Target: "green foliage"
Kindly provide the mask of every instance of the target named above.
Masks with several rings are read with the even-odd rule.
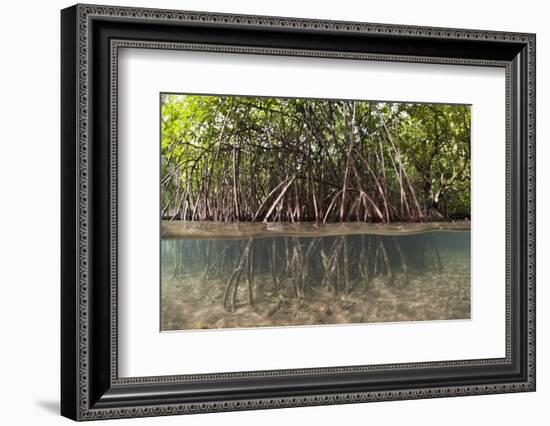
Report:
[[[161,108],[162,154],[162,195],[163,217],[191,220],[338,221],[418,221],[468,216],[470,211],[470,107],[461,105],[415,104],[379,102],[223,96],[163,95]]]

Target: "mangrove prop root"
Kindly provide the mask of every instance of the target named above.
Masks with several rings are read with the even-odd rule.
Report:
[[[247,269],[246,267],[247,272],[248,294],[248,301],[249,305],[253,305],[254,303],[253,289],[254,267],[254,252],[255,251],[251,250],[249,255],[247,258]]]
[[[290,259],[288,242],[288,238],[286,236],[284,239],[285,244],[284,249],[285,247],[285,256],[286,264],[285,268],[286,270],[290,269]]]
[[[347,239],[343,237],[343,263],[344,281],[346,293],[349,294],[351,289],[350,284],[350,278],[349,273],[350,275],[349,266],[349,259],[348,248]]]
[[[329,283],[329,276],[330,272],[329,267],[329,259],[324,250],[324,248],[321,248],[320,253],[322,266],[323,268],[323,274],[322,287],[331,285]]]
[[[402,251],[399,243],[395,237],[393,237],[392,240],[398,256],[403,274],[404,276],[404,283],[406,286],[409,282],[408,269],[407,264],[405,260],[404,255]]]
[[[234,312],[235,308],[237,292],[240,280],[244,267],[247,266],[247,259],[254,240],[251,238],[249,238],[243,250],[239,261],[238,262],[227,283],[224,295],[224,308],[229,311]]]
[[[419,251],[418,266],[423,269],[427,268],[426,267],[426,252],[430,247],[436,259],[437,269],[441,272],[443,268],[442,262],[437,244],[434,239],[433,235],[424,235],[421,240],[421,247]]]
[[[292,261],[293,269],[292,273],[294,277],[294,286],[295,294],[298,299],[302,299],[302,273],[304,266],[304,259],[303,252],[301,244],[297,238],[293,237],[292,239],[293,243],[293,257]]]
[[[223,273],[223,269],[226,259],[226,254],[232,244],[232,242],[225,242],[222,249],[220,254],[212,265],[210,269],[210,273],[211,272],[217,267],[218,271],[218,276],[221,276]]]
[[[174,278],[177,276],[178,270],[178,263],[179,259],[178,252],[178,243],[176,243],[173,248],[174,253],[173,256],[173,269],[172,278]]]
[[[378,275],[379,267],[379,259],[380,255],[379,244],[375,244],[375,253],[373,257],[373,276],[377,276]]]
[[[336,295],[337,291],[337,282],[336,285],[333,281],[333,277],[336,276],[336,281],[338,282],[337,260],[338,252],[340,247],[341,241],[340,237],[334,240],[334,242],[331,248],[330,255],[331,256],[327,256],[323,249],[321,252],[323,267],[325,271],[325,276],[323,281],[323,285],[327,285],[329,289],[333,291]]]
[[[390,281],[390,284],[394,284],[394,275],[385,244],[383,239],[379,237],[379,242],[380,250],[382,254],[383,262],[384,262],[386,267],[386,271]]]
[[[342,222],[353,217],[358,220],[383,222],[425,220],[434,207],[434,187],[439,188],[437,196],[457,206],[449,211],[442,209],[446,217],[467,207],[461,194],[470,192],[470,106],[431,104],[429,109],[401,103],[398,109],[395,103],[340,100],[320,100],[310,101],[270,98],[269,102],[262,98],[231,96],[210,97],[162,95],[163,129],[161,192],[161,216],[166,219],[231,222],[243,221],[324,222]],[[203,132],[197,133],[195,126],[176,126],[178,131],[167,131],[184,116],[195,116],[200,113]],[[436,170],[443,163],[449,165],[450,178],[446,173],[437,178]],[[439,130],[450,126],[458,130],[451,135]],[[426,146],[431,155],[429,159],[424,159]],[[427,188],[425,183],[435,179],[434,185]],[[422,135],[436,135],[426,139]]]
[[[436,243],[434,237],[433,239],[433,235],[429,234],[430,244],[431,244],[437,259],[438,268],[440,272],[443,270],[440,254]]]
[[[419,264],[420,268],[425,268],[425,259],[426,241],[426,237],[427,236],[423,235],[421,240],[421,244],[420,255]]]
[[[272,289],[275,295],[279,294],[278,293],[279,282],[276,271],[276,264],[277,266],[276,257],[277,254],[276,249],[276,240],[272,238],[271,246],[270,267],[272,279]]]
[[[210,255],[209,257],[211,241],[209,240],[208,239],[206,247],[205,260],[205,265],[204,280],[207,280],[208,278],[209,269],[210,265]]]
[[[310,290],[310,287],[304,288],[305,284],[309,282],[309,278],[311,265],[308,261],[311,257],[314,251],[319,243],[320,239],[313,239],[310,243],[306,252],[303,259],[302,266],[302,282],[303,286],[302,290],[305,295],[306,290]]]
[[[335,300],[343,294],[352,294],[358,291],[365,293],[376,283],[375,277],[381,277],[380,284],[405,286],[410,284],[411,272],[425,264],[431,268],[443,269],[442,260],[435,239],[430,235],[425,235],[414,248],[395,236],[359,235],[351,237],[340,235],[330,239],[290,236],[268,239],[249,238],[245,240],[226,241],[222,240],[206,242],[200,247],[201,253],[196,253],[194,245],[190,247],[174,245],[174,275],[187,268],[187,259],[191,261],[189,268],[193,268],[197,260],[203,259],[200,274],[212,278],[214,271],[220,271],[220,276],[226,276],[222,307],[229,312],[235,312],[239,297],[246,297],[246,303],[251,306],[258,303],[263,294],[274,297],[272,305],[281,297],[298,299],[298,303],[302,303],[310,297],[313,291],[321,291]],[[246,287],[239,290],[241,283]],[[205,253],[211,258],[208,262]]]
[[[368,272],[369,268],[368,267],[369,263],[368,258],[366,254],[367,250],[366,245],[365,238],[366,237],[362,236],[361,241],[361,251],[359,257],[358,269],[361,276],[361,280],[363,284],[365,291],[369,288],[369,276]]]

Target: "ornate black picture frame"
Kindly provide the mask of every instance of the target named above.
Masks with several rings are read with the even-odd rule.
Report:
[[[84,420],[270,408],[529,391],[535,391],[535,35],[517,33],[344,22],[86,5],[76,5],[61,12],[62,90],[61,146],[62,234],[61,331],[62,337],[61,414],[75,420]],[[505,358],[421,363],[354,366],[328,366],[324,368],[174,376],[119,378],[117,363],[117,98],[117,52],[120,47],[191,50],[374,60],[500,67],[506,70],[507,147],[506,182],[506,354]]]

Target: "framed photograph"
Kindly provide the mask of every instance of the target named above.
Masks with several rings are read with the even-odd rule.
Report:
[[[517,33],[84,5],[77,5],[61,11],[62,91],[62,278],[61,287],[62,342],[61,413],[75,420],[133,417],[529,391],[535,391],[535,35]]]

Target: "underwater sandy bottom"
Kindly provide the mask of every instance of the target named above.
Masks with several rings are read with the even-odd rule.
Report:
[[[271,289],[270,273],[257,274],[254,279],[254,305],[248,304],[246,285],[239,288],[234,312],[229,312],[222,306],[227,277],[211,277],[205,279],[205,273],[190,273],[175,277],[169,271],[163,270],[161,282],[161,331],[201,329],[238,328],[339,324],[469,319],[471,310],[470,287],[470,256],[458,250],[441,250],[442,270],[435,268],[409,272],[409,283],[403,283],[403,277],[396,274],[393,284],[385,274],[374,277],[366,290],[360,287],[348,293],[342,292],[335,294],[326,288],[310,288],[305,299],[298,299],[291,291],[274,294]]]

